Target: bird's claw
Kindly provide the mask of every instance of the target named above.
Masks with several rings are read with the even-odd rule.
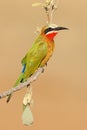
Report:
[[[42,73],[44,73],[44,67],[42,70]]]
[[[27,89],[30,85],[31,84],[27,84]]]
[[[47,63],[44,64],[47,66]]]

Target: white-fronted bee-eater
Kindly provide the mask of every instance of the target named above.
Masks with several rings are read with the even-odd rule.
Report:
[[[60,27],[54,24],[48,24],[42,28],[40,33],[39,35],[34,42],[31,48],[26,54],[24,58],[23,58],[21,62],[23,66],[22,72],[21,72],[19,77],[15,83],[13,87],[15,87],[20,83],[24,82],[25,81],[40,67],[42,67],[46,65],[49,59],[52,55],[54,50],[55,43],[54,42],[54,38],[58,33],[61,30],[66,30],[69,28],[61,27]],[[11,97],[11,93],[8,97],[7,101],[8,103]]]

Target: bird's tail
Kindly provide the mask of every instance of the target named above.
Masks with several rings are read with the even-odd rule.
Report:
[[[23,73],[21,73],[19,77],[15,83],[13,87],[19,86],[17,85],[22,82],[23,82]],[[12,96],[12,94],[8,95],[8,97],[6,101],[8,103],[10,100]]]

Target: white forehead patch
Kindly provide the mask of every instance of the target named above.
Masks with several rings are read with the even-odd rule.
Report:
[[[54,33],[57,33],[59,31],[51,31],[47,33],[46,34],[46,35]]]
[[[49,27],[54,28],[58,27],[58,25],[54,24],[50,24]]]

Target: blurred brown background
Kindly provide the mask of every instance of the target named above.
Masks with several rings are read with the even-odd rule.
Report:
[[[61,31],[55,39],[56,44],[55,51],[53,56],[50,60],[44,74],[41,75],[37,81],[33,83],[33,91],[34,105],[32,109],[35,121],[33,125],[29,127],[23,126],[21,121],[22,107],[22,100],[25,93],[26,89],[16,92],[12,98],[10,103],[6,105],[6,99],[0,100],[0,129],[5,130],[10,130],[14,129],[23,130],[29,130],[27,129],[34,130],[87,130],[87,35],[87,0],[60,0],[59,7],[57,11],[56,11],[54,23],[63,26],[71,28],[69,31]],[[21,70],[21,58],[25,55],[27,51],[31,46],[36,36],[34,33],[36,26],[42,27],[46,22],[46,16],[44,12],[40,7],[32,8],[31,4],[39,1],[37,0],[0,0],[0,92],[4,91],[11,87],[14,83],[18,76]],[[40,2],[44,2],[44,0],[39,0]]]

